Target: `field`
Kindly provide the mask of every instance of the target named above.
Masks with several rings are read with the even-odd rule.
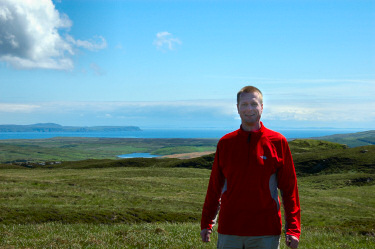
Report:
[[[213,158],[213,154],[185,160],[171,158],[161,159],[129,159],[113,160],[109,159],[93,160],[69,161],[51,165],[32,164],[27,167],[16,164],[1,164],[0,169],[0,248],[216,248],[217,232],[209,244],[200,243],[199,221]],[[337,144],[311,140],[297,140],[290,143],[298,175],[302,214],[302,232],[300,248],[375,248],[375,146],[350,148]],[[286,248],[282,242],[282,248]]]

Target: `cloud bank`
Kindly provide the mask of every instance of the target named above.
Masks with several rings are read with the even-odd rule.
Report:
[[[30,113],[36,111],[40,106],[33,104],[22,104],[4,103],[0,103],[0,113]]]
[[[226,127],[223,123],[233,122],[238,123],[234,118],[235,114],[235,106],[232,101],[170,101],[168,102],[50,102],[17,104],[7,103],[0,103],[0,120],[7,120],[6,123],[19,124],[27,124],[45,122],[52,122],[67,125],[137,125],[141,127]]]
[[[0,120],[4,120],[8,123],[21,124],[27,124],[45,122],[52,122],[67,125],[137,125],[141,127],[166,128],[201,127],[210,128],[210,127],[235,129],[239,127],[240,123],[235,104],[234,100],[207,100],[148,102],[54,102],[32,103],[0,103]],[[372,128],[375,121],[375,102],[367,103],[357,103],[342,109],[347,103],[343,101],[336,104],[326,102],[319,105],[297,102],[293,104],[283,103],[265,103],[265,108],[262,117],[264,124],[268,127],[301,128],[306,127],[363,128]]]
[[[76,40],[71,36],[67,34],[63,37],[58,31],[64,30],[67,33],[72,25],[72,22],[67,15],[58,12],[51,0],[0,0],[0,60],[8,63],[15,68],[20,69],[30,69],[37,68],[48,69],[69,70],[74,67],[72,57],[75,53],[74,50],[80,47],[94,51],[105,48],[107,45],[105,39],[99,36],[96,41],[88,41]]]

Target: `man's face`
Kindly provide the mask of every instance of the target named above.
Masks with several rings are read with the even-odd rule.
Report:
[[[263,109],[263,105],[261,102],[260,94],[258,92],[250,93],[245,93],[245,92],[240,95],[240,99],[238,104],[237,105],[238,112],[242,121],[242,124],[246,126],[251,127],[258,125],[260,120]]]

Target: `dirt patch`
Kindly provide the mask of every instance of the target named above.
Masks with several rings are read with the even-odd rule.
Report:
[[[216,152],[214,151],[208,151],[204,152],[201,152],[185,153],[180,154],[166,155],[161,158],[171,158],[184,159],[188,159],[195,158],[207,155],[214,153]]]

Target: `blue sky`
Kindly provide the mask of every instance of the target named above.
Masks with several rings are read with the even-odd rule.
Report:
[[[237,114],[235,98],[238,90],[246,85],[254,85],[261,89],[264,95],[264,110],[262,119],[269,128],[294,128],[319,127],[375,129],[375,2],[360,0],[316,0],[312,1],[282,0],[217,1],[179,0],[139,0],[135,1],[117,0],[62,0],[58,1],[44,0],[27,1],[19,0],[0,0],[0,124],[28,124],[44,122],[52,122],[64,125],[135,125],[145,128],[238,128],[240,121]]]

